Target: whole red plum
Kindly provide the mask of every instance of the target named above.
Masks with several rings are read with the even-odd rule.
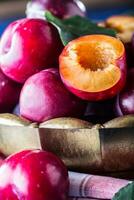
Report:
[[[12,79],[17,82],[24,83],[28,77],[42,70],[47,68],[52,65],[56,65],[58,62],[58,57],[62,49],[62,45],[57,31],[52,25],[41,19],[21,19],[10,24],[6,29],[1,38],[0,47],[0,66],[4,74]]]
[[[1,70],[0,71],[0,113],[9,112],[11,112],[16,104],[18,102],[21,89],[22,86],[19,84],[11,80],[3,74]]]
[[[20,97],[20,115],[32,121],[37,122],[42,122],[53,118],[62,117],[68,117],[75,116],[79,117],[84,112],[85,106],[85,102],[81,101],[81,100],[70,93],[65,87],[61,80],[59,73],[57,69],[51,68],[52,69],[44,70],[30,77],[25,83],[22,89]]]
[[[27,150],[20,152],[11,156],[4,161],[0,168],[0,199],[3,200],[7,199],[14,200],[18,200],[22,199],[29,200],[67,200],[67,195],[69,183],[68,180],[68,175],[67,170],[65,166],[60,159],[51,153],[39,150]]]

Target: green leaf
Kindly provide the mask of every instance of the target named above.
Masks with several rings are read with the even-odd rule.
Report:
[[[112,200],[134,200],[134,182],[132,182],[132,183],[127,185],[127,186],[123,188],[116,194]]]
[[[79,16],[74,16],[70,18],[66,19],[63,20],[56,17],[48,11],[44,13],[47,21],[51,23],[55,26],[56,26],[58,30],[62,41],[64,45],[66,45],[72,40],[77,38],[81,36],[95,34],[100,34],[109,35],[115,37],[116,37],[116,31],[114,31],[114,30],[102,27],[100,27],[87,18]]]

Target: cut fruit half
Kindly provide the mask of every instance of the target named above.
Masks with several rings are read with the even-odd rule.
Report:
[[[126,75],[126,70],[125,51],[124,46],[121,41],[115,38],[109,36],[101,35],[91,35],[87,36],[81,37],[69,43],[64,49],[60,57],[60,74],[62,79],[64,83],[72,93],[81,98],[87,100],[101,100],[109,98],[115,95],[121,90],[125,83]]]
[[[113,16],[109,17],[106,21],[107,26],[111,27],[112,28],[116,28],[114,29],[118,30],[118,32],[123,32],[127,30],[134,30],[134,16],[120,15],[116,15],[118,16]]]
[[[134,30],[134,16],[120,15],[116,15],[118,16],[112,16],[107,19],[105,25],[106,23],[106,26],[110,28],[113,28],[119,33],[117,34],[120,39],[125,43],[127,43],[131,41]]]

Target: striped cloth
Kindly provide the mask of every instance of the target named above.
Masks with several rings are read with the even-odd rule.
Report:
[[[84,198],[83,200],[91,200],[92,198],[97,199],[112,199],[114,196],[121,188],[126,186],[126,185],[131,182],[127,180],[113,178],[109,177],[99,176],[83,174],[79,173],[69,172],[70,186],[69,197],[73,198],[69,200],[82,200],[82,198]]]
[[[96,199],[86,198],[69,198],[69,200],[98,200],[100,199]]]
[[[85,198],[79,198],[75,197],[77,198],[69,198],[69,200],[100,200],[98,199]]]

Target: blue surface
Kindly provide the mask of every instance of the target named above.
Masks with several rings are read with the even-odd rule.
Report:
[[[1,35],[5,28],[13,21],[21,17],[12,17],[14,18],[7,19],[3,19],[1,20],[0,18],[0,35]]]
[[[99,21],[97,20],[101,21],[112,15],[121,14],[134,12],[134,10],[132,8],[126,7],[121,7],[123,8],[113,9],[103,9],[99,10],[101,9],[95,10],[88,10],[88,17],[94,20],[95,21]],[[12,17],[14,18],[0,20],[0,35],[1,35],[3,31],[8,25],[8,24],[17,19],[21,17],[20,16],[18,17]]]
[[[110,16],[112,15],[125,14],[134,14],[134,9],[129,7],[122,7],[120,8],[116,9],[118,8],[112,9],[114,8],[110,9],[112,8],[106,9],[90,10],[88,10],[88,17],[96,21],[100,21],[104,20]]]

